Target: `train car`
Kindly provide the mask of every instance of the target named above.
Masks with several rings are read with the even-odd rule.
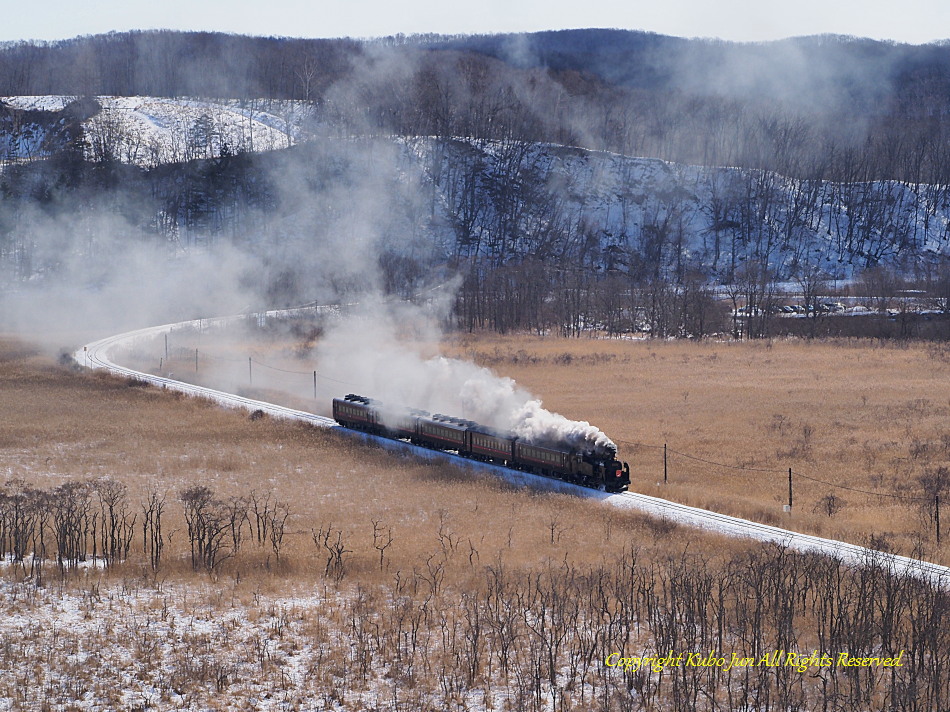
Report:
[[[343,399],[334,398],[332,403],[333,417],[338,423],[347,427],[376,433],[379,429],[379,411],[373,399],[350,394]]]
[[[477,427],[470,430],[470,438],[469,449],[471,456],[475,459],[503,464],[513,462],[514,454],[515,436],[511,434],[500,434],[481,427]]]
[[[446,450],[456,450],[465,455],[468,451],[468,431],[470,422],[448,416],[438,414],[427,418],[423,417],[418,418],[416,433],[413,442],[437,449]]]
[[[410,410],[391,413],[384,411],[379,412],[378,416],[384,428],[384,433],[387,437],[412,440],[417,436],[420,419],[430,416],[426,411]]]
[[[534,445],[516,439],[513,449],[514,461],[515,465],[522,469],[544,475],[568,478],[572,477],[575,471],[573,454],[569,451]]]
[[[577,451],[566,442],[541,445],[524,441],[511,433],[501,433],[469,420],[440,414],[432,415],[425,411],[384,408],[380,401],[349,393],[344,399],[333,399],[333,417],[341,425],[390,438],[409,440],[414,444],[438,450],[455,451],[462,456],[495,463],[609,492],[621,492],[629,489],[630,475],[628,464],[616,460],[616,451],[610,450],[597,455]]]

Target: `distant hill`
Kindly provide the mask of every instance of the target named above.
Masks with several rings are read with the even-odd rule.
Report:
[[[10,43],[0,49],[0,95],[39,95],[190,96],[224,98],[308,98],[346,74],[350,59],[362,53],[362,43],[350,40],[296,39],[251,37],[211,32],[182,32],[161,30],[112,33],[52,42],[28,42]]]
[[[686,39],[645,32],[602,29],[589,29],[449,38],[422,43],[427,48],[464,50],[489,55],[521,68],[542,67],[556,71],[583,71],[609,84],[652,91],[682,91],[699,94],[717,94],[746,99],[762,97],[815,105],[804,93],[813,92],[826,98],[835,94],[852,102],[858,99],[861,111],[882,107],[871,103],[906,84],[921,80],[921,72],[946,78],[950,69],[950,44],[915,46],[845,36],[825,35],[757,43],[739,43],[705,39]]]
[[[99,163],[112,162],[150,166],[239,153],[272,150],[291,146],[303,135],[313,107],[301,102],[265,100],[226,103],[153,97],[98,97],[80,101],[69,96],[0,96],[0,160],[21,162],[49,158],[74,146],[86,160]]]
[[[210,33],[136,32],[0,47],[0,276],[5,284],[101,284],[105,261],[129,255],[134,269],[191,254],[236,254],[269,305],[329,294],[341,298],[372,283],[387,293],[414,294],[430,280],[463,285],[459,297],[468,325],[539,328],[539,322],[511,314],[542,314],[555,302],[570,306],[572,331],[581,330],[581,304],[596,305],[600,294],[690,296],[697,284],[773,283],[805,274],[850,279],[876,267],[926,282],[950,271],[950,45],[911,46],[832,36],[743,45],[607,29],[479,37],[396,37],[372,41],[259,38]]]
[[[425,36],[367,40],[312,40],[239,36],[220,33],[155,31],[116,33],[45,43],[10,43],[0,49],[0,95],[133,96],[174,97],[241,101],[294,100],[312,103],[343,131],[502,139],[514,135],[526,140],[552,142],[702,164],[739,164],[802,173],[815,170],[814,165],[792,166],[770,163],[777,134],[787,133],[803,163],[843,150],[872,151],[865,169],[875,177],[896,177],[908,167],[892,164],[895,147],[881,148],[880,142],[898,143],[897,151],[935,152],[942,144],[933,137],[950,130],[950,43],[915,46],[841,36],[818,36],[759,43],[737,43],[605,29],[459,37]]]

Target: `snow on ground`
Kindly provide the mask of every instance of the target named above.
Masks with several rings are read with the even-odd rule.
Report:
[[[62,110],[72,99],[72,97],[53,95],[43,95],[35,96],[28,95],[24,96],[12,96],[0,97],[0,101],[14,108],[29,111],[47,111],[54,112]]]
[[[3,680],[0,684],[0,710],[194,709],[217,698],[214,709],[284,709],[283,696],[304,695],[305,681],[320,653],[320,644],[309,634],[320,625],[332,593],[277,598],[256,595],[250,602],[222,595],[218,586],[179,586],[160,583],[126,582],[122,585],[106,584],[91,576],[77,585],[36,587],[33,582],[0,581],[0,638],[5,642],[0,657]],[[39,658],[47,662],[40,671],[32,667]],[[307,699],[308,704],[320,704],[318,699]]]

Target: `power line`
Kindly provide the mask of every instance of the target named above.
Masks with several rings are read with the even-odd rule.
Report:
[[[285,369],[277,367],[256,359],[249,357],[247,362],[275,371],[289,374],[311,376],[314,372],[313,370],[303,371]],[[244,363],[244,358],[231,358],[212,355],[202,351],[201,358],[216,361],[234,363]],[[332,378],[324,375],[317,371],[318,377],[324,381],[329,381],[354,388],[358,388],[359,386],[350,382]]]
[[[920,497],[875,491],[829,482],[807,474],[798,469],[792,468],[794,474],[810,481],[839,489],[872,496],[885,497],[907,501],[930,501],[929,497]],[[759,472],[784,475],[788,470],[784,469],[760,468],[737,465],[732,465],[715,461],[667,448],[666,452],[691,460],[714,466],[733,470]],[[635,447],[640,447],[661,450],[666,446],[620,440],[616,442]]]
[[[794,470],[795,475],[811,481],[840,489],[873,496],[886,497],[909,501],[929,501],[930,498],[920,497],[916,497],[891,493],[871,491],[839,484],[831,483],[805,474],[799,470]]]
[[[726,464],[717,462],[669,449],[669,452],[691,460],[725,468],[738,470],[760,472],[785,474],[786,470],[784,469],[760,468]]]

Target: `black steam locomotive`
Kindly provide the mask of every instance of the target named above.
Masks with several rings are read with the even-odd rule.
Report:
[[[414,444],[438,450],[455,451],[462,456],[554,478],[609,492],[622,492],[628,489],[630,478],[628,465],[617,460],[615,450],[601,456],[580,452],[566,444],[555,446],[547,443],[543,446],[523,441],[513,434],[494,431],[469,420],[417,410],[390,412],[379,401],[350,393],[343,399],[333,398],[333,417],[340,425],[388,438],[408,440]]]

